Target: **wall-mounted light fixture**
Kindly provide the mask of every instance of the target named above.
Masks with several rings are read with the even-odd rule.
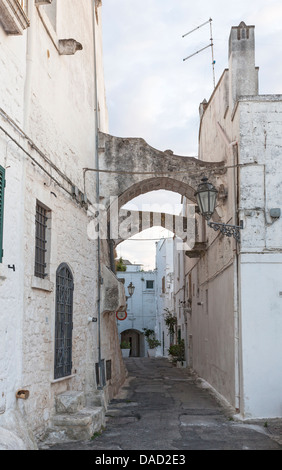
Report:
[[[132,283],[131,281],[130,283],[127,287],[128,289],[129,297],[133,297],[132,296],[134,293],[135,287]]]
[[[243,227],[243,221],[239,226],[214,222],[211,222],[210,219],[215,209],[217,197],[218,192],[212,183],[208,182],[208,178],[203,177],[199,185],[195,194],[199,209],[200,214],[204,217],[207,221],[208,226],[212,228],[216,231],[220,231],[224,235],[229,237],[233,236],[237,242],[240,242],[240,231]]]

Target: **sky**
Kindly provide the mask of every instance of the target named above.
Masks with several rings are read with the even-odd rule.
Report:
[[[259,68],[259,94],[282,94],[282,88],[282,2],[275,0],[199,0],[195,2],[188,0],[103,0],[102,5],[104,71],[109,121],[109,134],[121,137],[141,137],[151,146],[162,151],[172,149],[175,155],[197,156],[198,146],[199,105],[204,99],[208,100],[214,88],[213,77],[216,84],[228,64],[228,42],[231,26],[238,26],[242,20],[248,25],[255,25],[256,57],[256,64]],[[154,268],[155,240],[140,243],[132,241],[122,243],[118,249],[118,255],[137,263],[143,263],[145,269]],[[168,201],[174,206],[174,212],[179,212],[179,195],[158,192],[133,201],[131,207],[152,201],[159,203],[160,207]],[[157,238],[164,235],[153,228],[153,232],[141,233],[143,238]],[[186,60],[182,60],[207,46],[209,47]],[[213,49],[211,48],[210,17],[212,28]],[[215,63],[213,76],[212,57],[212,49]],[[196,28],[194,32],[186,34]]]

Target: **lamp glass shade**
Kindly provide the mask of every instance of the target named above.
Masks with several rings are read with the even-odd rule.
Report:
[[[131,281],[130,284],[128,286],[128,291],[130,296],[132,296],[134,292],[135,288],[135,287],[132,283]]]
[[[197,190],[195,194],[196,198],[199,208],[200,214],[208,220],[210,219],[215,209],[217,194],[218,193],[216,189],[212,184],[207,181],[207,178],[203,178],[202,181],[204,182],[199,185]]]

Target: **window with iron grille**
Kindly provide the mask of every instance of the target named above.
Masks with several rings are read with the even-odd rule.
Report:
[[[3,233],[4,213],[4,198],[5,178],[5,170],[4,168],[0,166],[0,263],[2,262],[3,254]]]
[[[153,289],[154,287],[154,281],[152,280],[147,280],[146,283],[146,289]]]
[[[37,201],[36,208],[36,214],[35,223],[36,227],[35,236],[35,276],[43,279],[47,276],[47,272],[46,268],[47,266],[46,262],[47,244],[47,228],[48,214],[50,211],[44,206]]]
[[[72,368],[72,340],[73,318],[73,292],[74,286],[72,274],[67,264],[63,263],[58,267],[56,275],[56,308],[55,331],[55,355],[54,378],[57,379],[70,375]]]

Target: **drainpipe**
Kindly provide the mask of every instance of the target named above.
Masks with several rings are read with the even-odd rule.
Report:
[[[33,70],[33,59],[34,55],[35,35],[35,9],[34,2],[30,1],[28,4],[28,17],[30,21],[30,25],[27,29],[26,33],[27,35],[26,58],[26,74],[25,78],[24,99],[23,122],[23,128],[26,134],[29,134],[29,122],[31,99],[31,93]]]
[[[97,277],[98,275],[97,283],[98,291],[97,295],[98,325],[98,358],[99,370],[100,384],[97,388],[100,390],[103,389],[104,383],[104,375],[102,372],[101,347],[101,283],[102,279],[101,274],[101,243],[99,230],[98,229],[97,244],[97,256],[98,266]],[[96,42],[95,11],[95,0],[92,0],[92,11],[93,33],[93,47],[94,69],[94,81],[95,103],[95,166],[96,170],[99,170],[98,140],[98,97],[97,74]],[[99,171],[96,171],[96,201],[97,207],[99,207],[100,199],[100,190]]]
[[[240,249],[236,243],[235,259],[234,276],[234,314],[235,336],[235,404],[236,412],[242,413],[241,406],[242,406],[241,399],[241,365],[240,342],[241,335],[240,332],[241,328],[240,319],[240,296],[239,263]],[[239,190],[239,182],[238,149],[238,142],[232,144],[234,172],[234,219],[235,223],[238,223]]]

